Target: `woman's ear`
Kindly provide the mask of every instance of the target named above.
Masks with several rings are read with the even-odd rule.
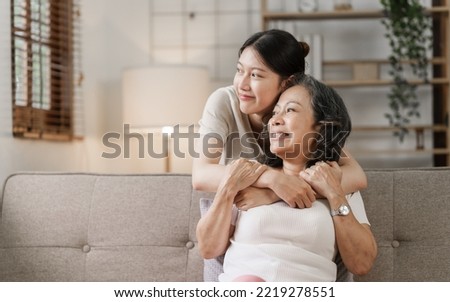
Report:
[[[280,87],[282,93],[284,91],[290,86],[289,83],[293,80],[294,76],[295,75],[292,75],[290,76],[286,79],[282,80]]]
[[[314,125],[313,129],[314,127],[314,129],[317,133],[321,133],[321,131],[324,125],[322,122],[318,122]]]

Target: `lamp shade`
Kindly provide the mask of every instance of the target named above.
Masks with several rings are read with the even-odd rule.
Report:
[[[209,93],[209,76],[206,67],[183,65],[152,65],[148,66],[128,69],[124,70],[122,80],[122,90],[123,120],[124,124],[129,124],[130,128],[137,129],[181,125],[190,125],[197,124],[201,116],[204,105]]]

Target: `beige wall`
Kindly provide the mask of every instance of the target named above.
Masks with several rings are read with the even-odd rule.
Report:
[[[60,170],[65,171],[82,170],[86,170],[88,161],[85,142],[64,143],[46,142],[41,142],[30,140],[21,140],[13,138],[11,132],[12,127],[11,106],[11,76],[10,29],[10,20],[9,16],[10,12],[10,1],[6,0],[0,0],[0,68],[2,71],[0,74],[0,94],[2,97],[0,101],[0,179],[1,183],[8,175],[17,171],[47,170]]]
[[[132,65],[148,63],[149,32],[148,25],[149,11],[148,13],[149,2],[145,0],[121,1],[108,1],[102,0],[82,1],[82,12],[83,18],[82,31],[83,60],[85,79],[83,90],[83,108],[85,136],[83,140],[71,142],[53,142],[18,139],[13,138],[11,134],[11,102],[10,55],[9,0],[0,0],[0,67],[2,71],[0,75],[0,131],[0,179],[1,183],[9,174],[19,171],[76,171],[126,173],[162,172],[164,168],[163,160],[141,159],[125,159],[121,157],[114,159],[104,159],[101,154],[107,150],[102,143],[102,137],[106,132],[121,131],[121,115],[120,80],[122,68]],[[189,171],[189,167],[183,167],[184,171]]]

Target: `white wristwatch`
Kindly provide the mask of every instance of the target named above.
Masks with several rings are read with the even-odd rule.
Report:
[[[350,213],[351,209],[349,205],[345,204],[341,204],[337,209],[332,209],[331,212],[331,216],[346,216]]]

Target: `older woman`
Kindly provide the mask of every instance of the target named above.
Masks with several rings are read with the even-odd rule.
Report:
[[[342,172],[336,162],[340,158],[343,145],[351,129],[351,122],[343,101],[335,91],[307,75],[299,74],[291,79],[289,86],[281,95],[269,124],[271,151],[277,156],[273,162],[280,158],[281,170],[285,174],[303,177],[322,198],[314,202],[310,208],[300,210],[290,207],[284,201],[253,208],[246,211],[241,211],[236,215],[235,199],[239,192],[251,185],[264,173],[266,166],[241,159],[228,166],[210,210],[199,222],[197,229],[200,251],[204,258],[213,258],[225,252],[224,273],[219,276],[220,281],[246,280],[251,281],[336,281],[336,265],[333,261],[338,250],[348,270],[357,275],[365,274],[370,270],[376,257],[377,249],[359,192],[345,195],[341,183]]]

